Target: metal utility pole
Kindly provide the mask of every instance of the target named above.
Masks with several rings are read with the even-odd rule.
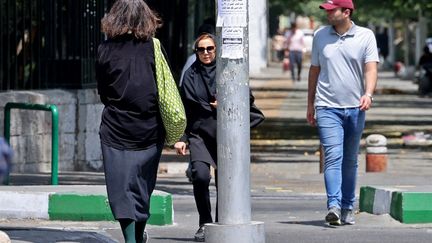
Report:
[[[218,184],[218,223],[208,224],[205,230],[205,242],[210,243],[265,243],[264,224],[261,222],[251,222],[250,167],[250,115],[248,43],[248,0],[217,0],[217,69],[216,73],[217,87],[217,120]]]

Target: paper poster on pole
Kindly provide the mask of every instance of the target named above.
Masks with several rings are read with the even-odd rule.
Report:
[[[243,54],[244,50],[243,43],[243,28],[222,28],[222,52],[221,57],[223,58],[234,59],[240,59],[244,58]]]
[[[216,24],[218,28],[223,26],[230,27],[243,27],[247,26],[247,0],[218,0],[218,8],[217,22]]]

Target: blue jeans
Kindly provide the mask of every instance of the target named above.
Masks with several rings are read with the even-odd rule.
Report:
[[[316,118],[320,139],[324,152],[324,176],[327,195],[327,208],[334,207],[346,209],[353,209],[355,201],[355,193],[358,162],[358,154],[360,141],[364,127],[365,121],[365,112],[357,108],[338,108],[316,107]]]
[[[302,59],[303,53],[300,51],[290,51],[289,56],[290,64],[290,68],[293,81],[295,80],[295,66],[297,66],[297,80],[300,80],[300,78],[302,67]]]

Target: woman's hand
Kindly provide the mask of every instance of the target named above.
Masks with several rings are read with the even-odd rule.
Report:
[[[177,154],[181,155],[185,155],[186,153],[186,143],[184,142],[178,141],[180,142],[176,142],[174,146],[174,147],[176,150]]]
[[[217,100],[213,101],[215,102],[210,102],[210,105],[214,108],[216,109],[217,107]]]

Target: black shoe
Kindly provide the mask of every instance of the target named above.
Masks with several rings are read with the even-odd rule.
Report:
[[[336,207],[331,207],[330,209],[329,207],[328,213],[325,218],[326,222],[330,224],[331,225],[341,225],[340,215],[341,215],[340,209]]]
[[[205,226],[200,226],[196,233],[194,237],[195,241],[200,242],[205,242]]]

